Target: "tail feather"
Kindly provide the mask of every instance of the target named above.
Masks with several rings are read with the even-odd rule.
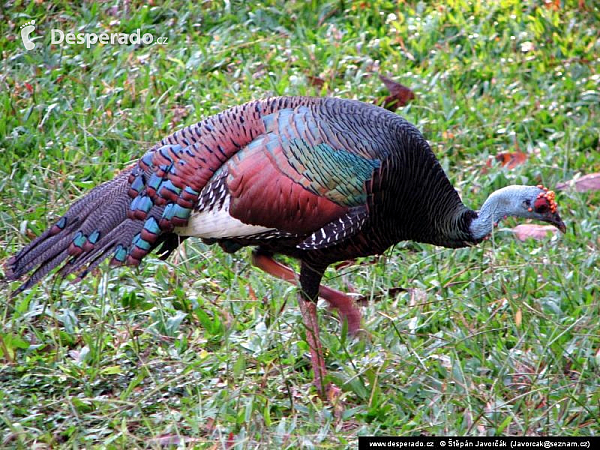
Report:
[[[165,258],[183,240],[173,231],[179,227],[185,227],[203,189],[222,165],[236,153],[266,131],[263,118],[277,111],[305,105],[318,104],[317,100],[294,97],[247,103],[175,132],[150,149],[136,164],[120,173],[116,178],[95,188],[72,206],[58,222],[4,264],[7,280],[15,280],[34,272],[16,292],[29,288],[61,263],[60,276],[75,273],[84,276],[112,253],[111,263],[137,265],[144,256],[159,246],[159,256]]]
[[[51,271],[59,265],[68,257],[67,250],[63,250],[57,254],[50,257],[42,264],[38,267],[32,275],[20,286],[16,290],[12,292],[11,296],[15,296],[21,292],[33,286],[37,283],[43,278]],[[12,278],[9,276],[8,278],[9,280],[18,278],[19,277]]]
[[[29,278],[16,290],[12,293],[13,296],[33,286],[54,269],[63,264],[57,275],[62,276],[77,273],[81,279],[108,257],[113,255],[113,263],[120,264],[139,263],[139,260],[126,258],[134,247],[132,243],[143,230],[145,221],[130,219],[127,214],[132,200],[128,192],[130,187],[128,179],[132,169],[127,169],[112,180],[97,187],[75,203],[59,221],[34,240],[17,254],[5,263],[7,280],[16,280],[33,271]],[[149,212],[148,216],[159,220],[164,210],[164,206],[154,206]],[[150,247],[149,251],[153,250],[156,246],[169,240],[167,232]]]
[[[7,262],[8,274],[8,279],[16,279],[29,272],[43,261],[51,259],[59,253],[66,242],[70,242],[70,234],[76,229],[77,223],[72,223],[58,234],[53,235],[51,232],[56,225],[47,230],[25,247],[16,255],[10,258]]]
[[[112,242],[100,247],[95,251],[87,253],[80,258],[72,261],[72,264],[67,264],[58,272],[61,277],[66,275],[79,272],[78,279],[81,280],[97,267],[109,254],[112,251],[120,245],[125,246],[129,245],[143,227],[143,222],[136,221],[128,219],[117,228],[106,238],[109,243],[112,237]],[[161,260],[165,260],[171,253],[187,237],[181,237],[173,233],[161,234],[157,241],[153,244],[149,252],[159,247],[157,254]],[[161,215],[164,208],[157,208],[156,212],[152,211],[154,217]]]
[[[39,266],[40,269],[58,256],[65,252],[61,259],[66,259],[68,256],[67,249],[72,240],[70,236],[63,236],[59,239],[49,239],[48,243],[42,241],[35,250],[28,253],[23,261],[19,259],[18,255],[16,256],[12,271],[13,273],[7,277],[12,280],[16,279],[30,272]]]
[[[108,257],[110,252],[114,250],[120,245],[126,248],[128,248],[136,234],[140,232],[143,226],[143,222],[130,219],[126,219],[115,227],[103,238],[99,241],[94,249],[84,253],[67,264],[59,271],[59,275],[64,276],[78,272],[89,263],[93,265],[96,261],[95,267],[103,260]],[[90,265],[87,269],[86,273],[94,269]],[[86,275],[79,274],[81,278]]]
[[[64,216],[60,218],[58,222],[20,251],[15,257],[8,261],[9,271],[9,279],[16,279],[29,272],[38,265],[52,258],[63,250],[66,245],[70,246],[76,233],[82,230],[83,222],[97,221],[105,212],[110,210],[110,205],[105,205],[115,196],[114,190],[122,186],[127,179],[126,175],[121,172],[116,178],[93,189],[84,197],[75,202]]]

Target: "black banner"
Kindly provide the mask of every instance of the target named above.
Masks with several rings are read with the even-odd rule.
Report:
[[[515,449],[532,449],[577,448],[589,449],[592,441],[600,444],[600,439],[596,437],[484,437],[429,437],[425,436],[405,437],[365,436],[359,436],[358,450],[369,450],[390,448],[405,449],[422,448],[462,449],[466,448]]]

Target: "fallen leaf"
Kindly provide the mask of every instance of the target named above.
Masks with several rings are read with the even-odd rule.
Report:
[[[556,11],[560,10],[561,4],[560,0],[544,0],[544,6],[549,9],[551,9]]]
[[[514,152],[501,152],[495,156],[495,160],[501,164],[501,165],[511,169],[526,162],[528,157],[526,153],[519,151]]]
[[[399,44],[403,51],[405,56],[411,61],[415,61],[415,57],[412,54],[407,48],[402,37],[398,34],[396,37],[395,41]],[[441,45],[440,47],[437,48],[441,48]]]
[[[326,81],[319,77],[309,75],[307,78],[309,82],[310,85],[312,86],[322,88]]]
[[[251,300],[256,301],[257,299],[254,289],[253,290],[252,286],[248,285],[248,290],[249,296]]]
[[[328,19],[335,15],[339,13],[339,10],[336,8],[331,10],[319,18],[318,25],[316,26],[321,27],[326,21],[327,23]]]
[[[183,444],[190,443],[195,443],[203,441],[199,438],[195,438],[178,435],[164,435],[154,438],[150,438],[147,443],[149,447],[168,447],[179,446]]]
[[[427,293],[425,290],[417,288],[407,288],[406,290],[410,293],[409,307],[413,307],[425,304],[427,301]]]
[[[515,316],[515,323],[518,328],[520,328],[522,323],[522,311],[520,308],[516,311]]]
[[[347,260],[339,262],[334,264],[333,267],[336,270],[341,270],[352,266],[356,264],[356,259],[350,259],[352,260]]]
[[[531,351],[525,351],[515,354],[514,361],[514,371],[511,375],[512,381],[510,384],[517,389],[525,389],[530,387],[540,372],[544,368],[538,366],[535,355],[533,355]]]
[[[500,165],[509,169],[512,169],[526,162],[528,158],[527,154],[518,150],[519,151],[513,152],[503,152],[499,153],[494,157],[490,157],[486,162],[485,166],[482,170],[483,174],[487,173],[489,168],[491,168],[493,161],[497,161]]]
[[[530,238],[537,240],[543,240],[547,238],[549,232],[553,235],[557,233],[557,229],[551,225],[526,224],[522,224],[515,227],[511,230],[519,240],[524,241]]]
[[[225,447],[228,449],[232,448],[235,444],[235,436],[233,432],[230,432],[228,436],[227,440],[225,444]]]
[[[555,190],[561,190],[574,189],[578,192],[583,192],[600,190],[600,173],[593,173],[562,183],[558,183]]]
[[[206,433],[212,433],[216,428],[216,422],[214,418],[210,417],[208,417],[205,421],[205,425],[204,430],[205,428]]]
[[[389,91],[391,95],[385,98],[381,105],[385,108],[391,111],[395,111],[399,107],[403,107],[411,100],[415,98],[415,95],[413,91],[407,87],[380,74],[379,77]]]
[[[173,116],[170,122],[172,128],[174,128],[177,124],[181,122],[183,118],[187,117],[189,113],[187,108],[183,106],[177,105],[170,109],[173,114]]]

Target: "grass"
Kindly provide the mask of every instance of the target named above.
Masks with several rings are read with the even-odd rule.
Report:
[[[321,307],[321,324],[331,378],[343,391],[339,404],[322,403],[314,389],[294,289],[251,268],[247,249],[232,256],[193,241],[166,263],[148,257],[140,270],[103,268],[79,284],[50,280],[10,300],[9,292],[18,285],[2,282],[0,297],[0,447],[66,447],[331,448],[355,447],[358,435],[597,435],[600,428],[599,192],[558,194],[559,208],[569,230],[564,236],[520,243],[507,230],[517,222],[507,222],[490,241],[476,248],[453,250],[402,242],[384,255],[326,275],[329,286],[353,290],[370,300],[363,308],[365,336],[351,341],[333,315]],[[412,88],[417,98],[398,112],[422,129],[464,201],[476,208],[492,190],[513,183],[554,185],[584,173],[600,172],[599,9],[596,2],[453,1],[424,3],[377,0],[370,2],[219,2],[113,3],[19,2],[0,12],[0,87],[0,259],[5,260],[62,214],[69,203],[134,160],[165,134],[233,105],[269,95],[332,95],[372,102],[387,96],[376,74],[385,74]],[[68,32],[135,32],[168,38],[166,45],[49,45],[52,27]],[[511,169],[487,162],[494,154],[518,150],[527,153],[527,162]],[[26,52],[19,38],[19,25],[36,20],[36,49]]]

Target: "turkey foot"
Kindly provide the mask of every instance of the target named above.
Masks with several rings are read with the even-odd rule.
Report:
[[[349,296],[341,292],[319,284],[319,296],[326,300],[332,307],[338,310],[341,320],[346,320],[348,327],[348,333],[355,336],[360,329],[361,319],[361,312]],[[289,282],[294,285],[298,286],[298,278],[295,272],[290,268],[274,260],[271,255],[266,254],[254,251],[252,255],[252,264],[264,271],[278,278]]]

